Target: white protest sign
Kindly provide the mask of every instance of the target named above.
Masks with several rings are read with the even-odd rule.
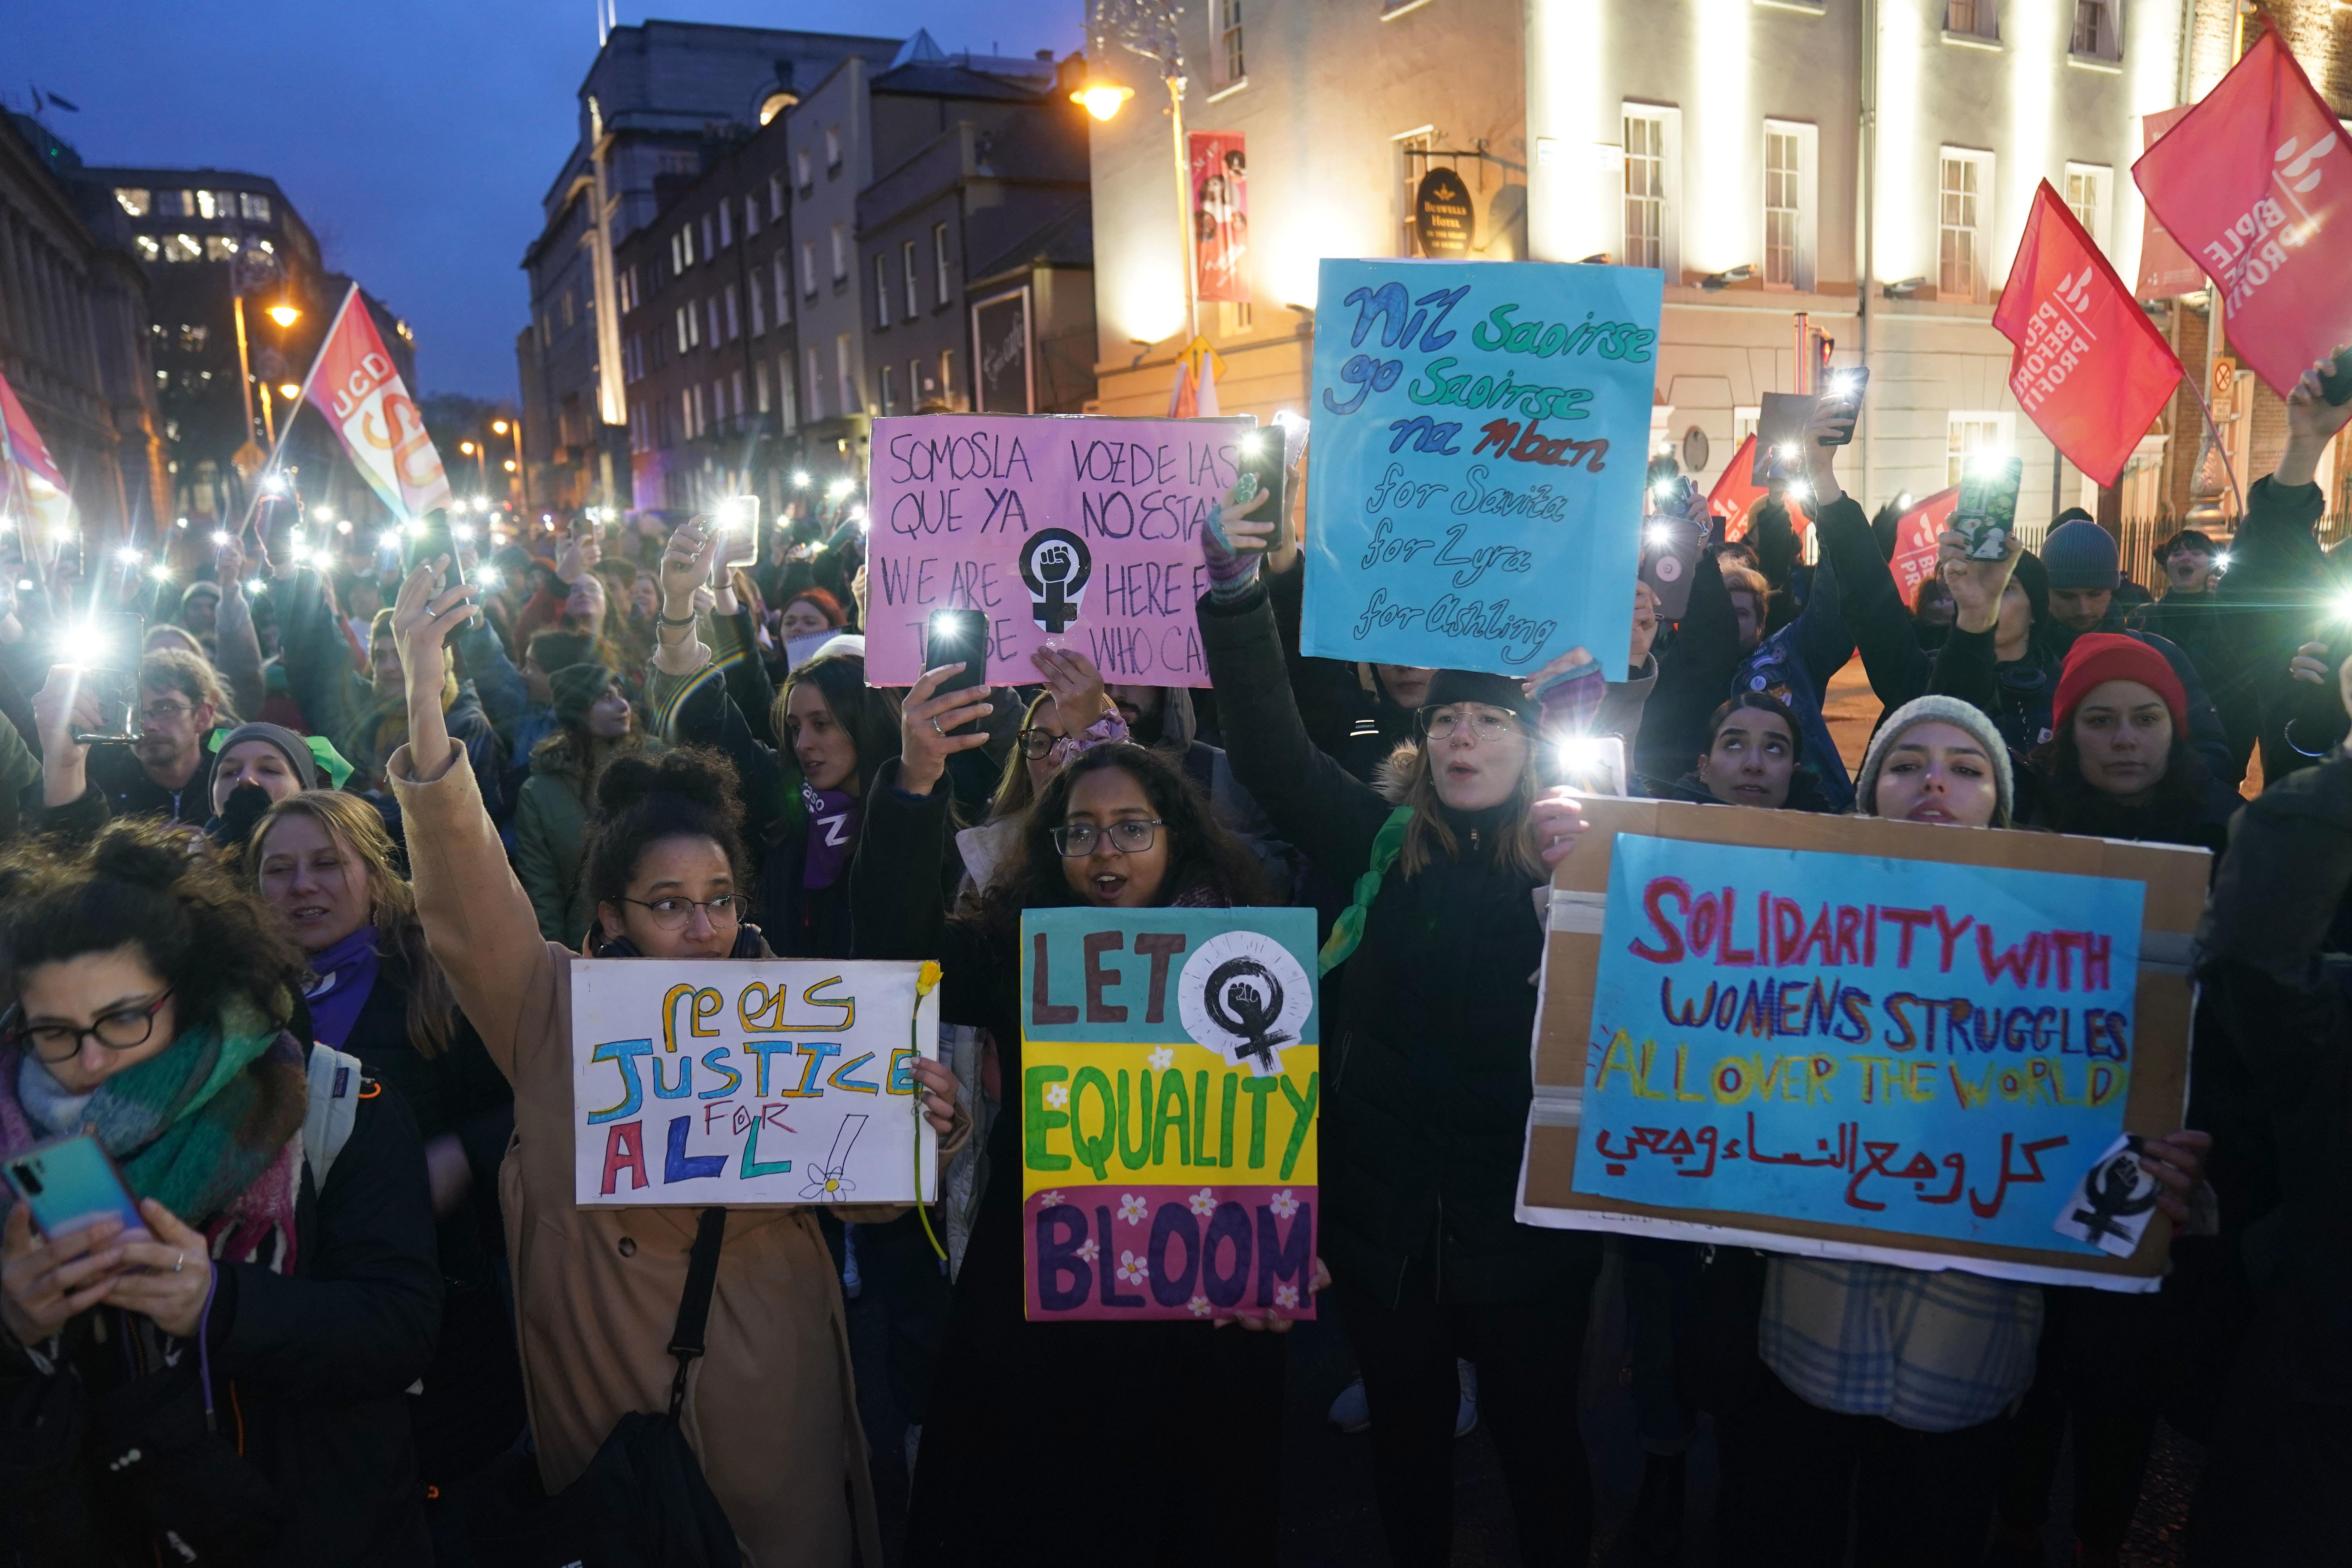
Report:
[[[910,962],[656,960],[580,961],[572,965],[572,1102],[575,1142],[575,1200],[580,1206],[782,1206],[931,1201],[937,1194],[936,1135],[920,1116],[913,1058],[937,1056],[939,994],[918,996],[919,964]]]

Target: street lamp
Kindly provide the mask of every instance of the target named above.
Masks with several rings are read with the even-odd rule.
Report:
[[[1189,163],[1181,105],[1186,81],[1179,32],[1181,6],[1172,0],[1088,0],[1087,32],[1097,61],[1115,45],[1157,66],[1170,95],[1171,134],[1185,301],[1191,337],[1200,334],[1193,228],[1191,217]],[[1109,121],[1133,94],[1131,90],[1095,75],[1090,67],[1088,79],[1072,96],[1099,121]]]
[[[280,329],[289,328],[303,313],[287,299],[281,298],[280,301],[268,308],[266,312]]]
[[[520,508],[527,510],[529,503],[527,489],[527,473],[523,467],[520,442],[520,425],[519,418],[513,421],[503,419],[494,420],[491,425],[492,431],[499,436],[510,436],[513,445],[514,458],[506,464],[507,472],[517,476],[519,493],[518,503]]]

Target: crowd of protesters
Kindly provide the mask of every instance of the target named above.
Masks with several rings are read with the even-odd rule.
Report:
[[[694,1473],[635,1472],[693,1520],[660,1561],[879,1566],[876,1465],[912,1476],[897,1557],[912,1564],[1025,1563],[1115,1551],[1153,1563],[1278,1555],[1286,1323],[1037,1324],[1024,1320],[1018,1113],[1018,941],[1024,910],[1062,906],[1312,907],[1326,945],[1322,1217],[1314,1278],[1360,1373],[1331,1417],[1368,1429],[1389,1559],[1442,1565],[1454,1548],[1453,1439],[1483,1424],[1500,1460],[1522,1562],[1584,1564],[1597,1531],[1578,1410],[1588,1320],[1619,1290],[1644,1470],[1613,1562],[1678,1562],[1703,1529],[1728,1565],[2037,1563],[2061,1456],[2078,1562],[2119,1562],[2160,1422],[2204,1446],[2188,1559],[2247,1563],[2329,1561],[2352,1470],[2352,1226],[2326,1172],[2352,1111],[2352,648],[2317,539],[2316,466],[2351,409],[2304,379],[2275,471],[2253,484],[2227,548],[2186,530],[2127,563],[2080,513],[2038,550],[1975,559],[1946,535],[1937,571],[1905,603],[1890,568],[1892,509],[1873,520],[1835,469],[1853,407],[1826,398],[1743,538],[1684,489],[1707,537],[1677,620],[1639,584],[1623,680],[1585,649],[1525,679],[1301,656],[1303,479],[1224,507],[1204,531],[1206,690],[1110,684],[1081,654],[1050,650],[964,686],[960,665],[885,690],[866,680],[862,513],[797,506],[725,565],[726,528],[635,515],[488,547],[426,531],[347,559],[302,541],[301,500],[277,497],[158,581],[49,561],[0,592],[0,1157],[87,1129],[142,1201],[129,1215],[47,1237],[11,1197],[0,1247],[0,1564],[630,1562],[625,1520],[583,1547],[561,1505],[589,1475],[646,1458],[636,1417],[677,1415]],[[1529,896],[1574,851],[1581,821],[1561,739],[1621,742],[1631,793],[1753,810],[1848,814],[2193,846],[2214,852],[2186,1124],[2142,1161],[2179,1232],[2165,1289],[2147,1297],[1542,1228],[1515,1219],[1543,933]],[[932,959],[943,969],[940,1060],[921,1062],[925,1114],[940,1137],[943,1263],[924,1215],[891,1206],[726,1211],[583,1209],[572,1201],[571,963],[582,958]],[[1857,656],[1883,710],[1858,768],[1842,760],[1823,712],[1831,679]],[[847,1299],[882,1309],[855,1366],[887,1384],[905,1451],[868,1442],[854,1373]],[[1711,1521],[1690,1519],[1686,1454],[1710,1418],[1720,1473]],[[88,611],[136,612],[136,647],[78,647]],[[703,1297],[703,1353],[680,1348],[681,1295]],[[1103,1392],[1149,1385],[1150,1420]]]

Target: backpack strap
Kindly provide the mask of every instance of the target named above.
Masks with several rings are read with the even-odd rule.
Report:
[[[716,1273],[728,1212],[724,1207],[709,1207],[700,1213],[690,1256],[688,1272],[668,1351],[678,1361],[668,1407],[671,1418],[677,1419],[682,1410],[690,1363],[703,1354],[707,1319],[715,1287]]]
[[[313,1173],[314,1190],[323,1191],[330,1171],[352,1132],[363,1081],[362,1066],[357,1058],[320,1043],[312,1043],[308,1060],[308,1101],[302,1132],[304,1156]]]

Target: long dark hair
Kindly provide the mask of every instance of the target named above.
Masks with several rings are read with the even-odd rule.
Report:
[[[1707,731],[1707,749],[1701,756],[1711,754],[1713,743],[1722,729],[1739,710],[1751,710],[1779,718],[1787,728],[1790,738],[1792,760],[1801,762],[1803,739],[1802,730],[1792,710],[1781,700],[1765,691],[1745,690],[1737,693],[1717,707],[1709,718]]]
[[[1082,901],[1069,888],[1051,832],[1064,824],[1076,784],[1089,775],[1115,768],[1136,780],[1160,820],[1168,848],[1168,868],[1156,901],[1162,906],[1196,890],[1231,906],[1270,902],[1272,890],[1255,858],[1240,838],[1216,822],[1207,801],[1179,766],[1155,751],[1128,743],[1097,746],[1071,760],[1041,792],[1024,822],[1019,850],[974,905],[968,904],[957,918],[975,923],[992,944],[1016,942],[1023,910],[1074,906]]]
[[[771,721],[778,750],[790,759],[792,752],[786,718],[793,688],[805,683],[817,688],[835,722],[846,732],[855,747],[861,796],[869,792],[881,767],[900,753],[899,703],[895,694],[866,685],[866,660],[859,655],[841,653],[818,657],[792,673],[777,693]]]
[[[2210,773],[2182,731],[2175,731],[2167,757],[2166,767],[2148,801],[2137,807],[2125,805],[2115,796],[2096,788],[2084,775],[2071,721],[2032,752],[2028,760],[2039,784],[2038,816],[2058,832],[2118,837],[2117,813],[2144,813],[2154,838],[2197,817],[2210,792]]]
[[[279,1028],[289,1019],[308,966],[306,957],[270,905],[238,883],[212,856],[190,855],[185,835],[152,820],[117,819],[83,847],[45,839],[16,843],[0,860],[0,988],[18,995],[26,970],[132,945],[173,991],[182,1028],[218,1023],[226,1004],[244,998]]]
[[[588,826],[582,859],[582,887],[593,909],[621,901],[644,853],[651,845],[668,838],[703,838],[716,842],[726,856],[739,887],[747,885],[740,827],[742,816],[734,766],[726,756],[709,748],[685,747],[650,757],[628,753],[610,761],[595,780],[597,812]]]

